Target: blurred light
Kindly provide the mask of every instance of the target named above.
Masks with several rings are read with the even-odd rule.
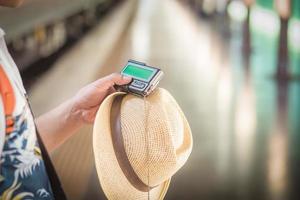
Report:
[[[266,34],[266,35],[275,37],[277,36],[280,29],[280,21],[278,15],[274,12],[270,10],[262,8],[258,6],[254,6],[251,11],[250,20],[250,25],[253,30],[261,32]]]
[[[243,135],[242,137],[253,134],[255,132],[256,124],[256,119],[255,106],[253,94],[252,89],[247,85],[242,92],[239,99],[237,103],[236,124],[236,131],[238,135]]]
[[[298,52],[300,52],[300,20],[293,18],[291,18],[289,22],[289,28],[288,32],[289,36],[289,43],[292,49]]]
[[[232,121],[231,114],[232,104],[233,86],[232,81],[231,72],[228,67],[221,69],[220,74],[221,76],[218,83],[217,98],[218,125],[218,143],[217,147],[218,153],[217,164],[217,168],[218,172],[221,177],[225,178],[229,171],[230,167],[230,160],[231,152],[230,154],[231,142],[231,119]]]
[[[287,19],[290,17],[291,12],[290,5],[290,1],[286,0],[276,0],[275,2],[275,6],[277,11],[282,18]]]
[[[210,15],[211,14],[215,11],[216,7],[216,2],[211,0],[203,0],[202,7],[202,8],[205,13]]]
[[[253,94],[253,90],[250,85],[251,84],[247,83],[242,90],[237,102],[235,118],[235,129],[237,144],[237,148],[238,164],[239,175],[243,178],[247,178],[250,174],[251,166],[251,160],[253,156],[253,152],[254,138],[256,131],[256,109],[255,102]]]
[[[170,41],[172,46],[169,46],[169,52],[176,55],[180,55],[180,59],[184,59],[186,66],[194,66],[188,69],[194,71],[195,79],[201,79],[201,83],[210,85],[215,80],[216,72],[216,66],[219,66],[220,60],[220,47],[218,38],[213,38],[214,36],[211,31],[206,24],[202,23],[192,14],[188,12],[180,6],[172,1],[169,1],[169,4],[165,4],[165,6],[159,9],[165,9],[165,14],[167,22],[166,25],[165,30],[168,31],[170,36],[166,39]],[[196,84],[200,83],[200,81],[195,82],[193,79],[190,79],[191,83]],[[174,21],[174,11],[177,17]],[[162,41],[162,48],[164,45],[164,41]],[[215,59],[210,59],[213,57]]]
[[[228,1],[229,0],[216,0],[216,8],[217,12],[222,13],[226,12],[226,8]]]
[[[222,114],[223,109],[227,110],[229,105],[232,100],[231,99],[232,94],[233,86],[231,78],[231,73],[229,69],[228,68],[224,68],[224,69],[220,71],[221,76],[222,75],[219,80],[218,93],[218,106],[220,110],[219,110]]]
[[[233,20],[240,21],[240,22],[245,21],[245,20],[247,16],[248,11],[246,5],[241,1],[231,1],[229,5],[228,6],[227,10],[229,15]]]
[[[270,141],[269,151],[268,174],[269,185],[272,196],[275,199],[282,199],[283,192],[285,191],[286,183],[286,170],[287,152],[286,135],[281,133],[282,132],[274,131],[275,132]],[[277,130],[280,128],[278,127],[275,129]]]
[[[137,28],[133,29],[132,38],[132,45],[133,49],[132,50],[135,57],[135,59],[143,60],[147,60],[149,56],[149,34],[149,30],[147,24],[148,23],[138,23],[136,24]]]
[[[152,5],[156,3],[155,1],[141,0],[139,3],[139,7],[136,15],[136,19],[133,23],[132,34],[131,40],[132,38],[132,48],[133,54],[135,59],[147,61],[148,57],[149,57],[150,41],[149,42],[150,34],[150,30],[149,26],[150,22],[150,17],[154,6]]]

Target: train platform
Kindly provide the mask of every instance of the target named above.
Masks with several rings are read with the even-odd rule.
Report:
[[[191,126],[194,142],[193,151],[187,163],[172,179],[170,187],[165,199],[241,200],[248,199],[300,199],[300,194],[298,190],[300,180],[299,166],[300,162],[300,83],[297,79],[290,81],[276,79],[278,54],[277,49],[279,36],[273,33],[278,29],[277,19],[270,28],[273,32],[264,31],[266,28],[260,17],[269,17],[269,13],[257,14],[250,23],[252,29],[245,34],[244,23],[239,20],[230,20],[228,15],[221,13],[213,18],[201,17],[192,11],[190,7],[182,1],[140,0],[142,1],[125,1],[110,13],[95,27],[59,58],[48,71],[39,78],[30,89],[29,95],[35,115],[39,115],[49,110],[73,95],[86,84],[111,73],[120,71],[128,59],[139,60],[151,65],[160,67],[166,73],[159,86],[167,89],[179,103]],[[98,182],[93,159],[92,142],[92,127],[87,125],[51,155],[65,190],[70,199],[106,199]],[[290,67],[296,74],[300,64],[300,52],[296,48],[290,52]]]

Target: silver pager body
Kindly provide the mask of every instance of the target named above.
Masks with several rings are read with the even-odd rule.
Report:
[[[121,86],[122,90],[133,94],[136,95],[144,97],[149,95],[158,85],[164,74],[163,71],[158,68],[146,65],[145,63],[140,62],[133,60],[129,60],[121,72],[122,75],[132,77],[132,80],[129,85]]]

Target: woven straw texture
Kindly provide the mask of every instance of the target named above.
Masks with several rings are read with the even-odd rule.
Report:
[[[122,101],[120,114],[121,116],[121,129],[124,141],[125,151],[132,167],[137,175],[146,185],[149,181],[149,186],[156,186],[150,192],[150,200],[163,199],[169,186],[170,179],[186,161],[191,153],[192,145],[192,138],[190,128],[186,119],[183,113],[174,99],[166,90],[159,88],[144,100],[138,97],[118,92],[107,97],[100,107],[95,120],[93,138],[94,153],[97,172],[101,186],[108,199],[147,199],[147,192],[141,192],[131,185],[123,173],[116,158],[112,142],[110,120],[110,112],[112,103],[115,97],[119,95],[125,95]]]

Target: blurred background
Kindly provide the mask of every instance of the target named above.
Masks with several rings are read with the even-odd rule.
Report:
[[[5,30],[8,47],[20,70],[35,114],[40,115],[75,94],[82,86],[107,74],[120,71],[129,58],[135,59],[160,68],[166,73],[160,86],[168,89],[178,102],[186,115],[192,129],[194,140],[194,147],[190,158],[185,166],[173,177],[166,199],[237,200],[259,199],[286,200],[300,199],[300,12],[300,0],[126,0],[26,0],[23,6],[16,9],[0,8],[0,26]],[[53,161],[62,181],[64,189],[70,199],[105,199],[98,182],[93,160],[92,143],[92,127],[84,127],[75,135],[51,155]]]

